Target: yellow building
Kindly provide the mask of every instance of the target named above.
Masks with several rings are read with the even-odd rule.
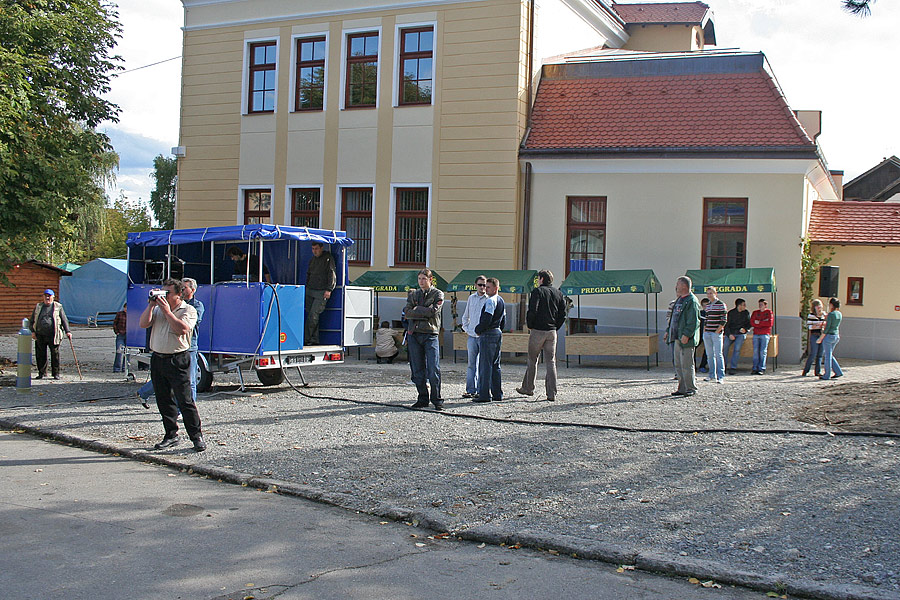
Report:
[[[839,355],[882,360],[900,360],[900,280],[897,276],[900,259],[900,204],[894,202],[872,201],[844,201],[840,202],[815,202],[810,219],[809,236],[813,249],[828,254],[833,253],[829,266],[838,267],[838,283],[836,296],[842,303],[841,310],[843,317]]]

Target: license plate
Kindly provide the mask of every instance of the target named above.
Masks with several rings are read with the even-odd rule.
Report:
[[[310,355],[296,355],[294,356],[289,356],[285,358],[284,363],[288,365],[307,363],[313,362],[314,357]]]

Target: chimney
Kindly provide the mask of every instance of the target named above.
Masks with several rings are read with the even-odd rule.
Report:
[[[812,140],[816,141],[817,137],[821,134],[821,121],[822,111],[814,110],[795,110],[794,113],[802,126]]]
[[[843,184],[844,170],[829,170],[831,177],[834,182],[838,197],[839,200],[843,200]]]

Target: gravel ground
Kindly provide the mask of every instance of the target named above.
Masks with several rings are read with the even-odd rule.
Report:
[[[286,386],[265,389],[249,374],[247,392],[236,391],[236,375],[217,376],[213,393],[201,395],[199,404],[209,451],[195,455],[187,443],[162,453],[188,461],[287,480],[343,496],[345,505],[364,511],[387,505],[423,511],[453,531],[488,530],[553,534],[584,544],[611,544],[630,552],[645,552],[724,565],[736,570],[855,590],[859,597],[900,597],[900,475],[897,438],[760,433],[693,433],[698,429],[752,429],[822,431],[821,426],[796,419],[825,400],[849,396],[840,390],[886,389],[885,382],[900,376],[900,363],[842,360],[847,375],[839,382],[800,377],[798,365],[785,365],[764,377],[749,376],[746,370],[718,385],[702,382],[698,396],[672,399],[672,368],[561,366],[557,403],[514,395],[525,369],[521,361],[502,367],[507,400],[480,406],[462,399],[465,365],[448,357],[442,363],[447,413],[404,410],[416,399],[406,364],[377,365],[363,354],[363,360],[305,372],[312,385],[300,394]],[[155,407],[145,411],[133,395],[147,372],[138,372],[138,383],[126,382],[111,373],[113,338],[111,331],[81,328],[74,335],[85,380],[79,381],[68,348],[63,348],[63,380],[35,382],[31,395],[16,394],[7,374],[0,389],[0,417],[23,424],[113,442],[125,448],[147,448],[160,439],[163,431]],[[532,425],[453,417],[462,414],[505,419],[610,425],[619,427],[686,430],[691,433],[649,433],[557,425]],[[15,359],[15,336],[0,336],[0,356]],[[334,398],[379,402],[395,406],[358,404]]]

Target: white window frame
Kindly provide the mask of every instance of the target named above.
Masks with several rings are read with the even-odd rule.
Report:
[[[330,62],[329,57],[330,49],[329,51],[330,36],[328,31],[294,34],[291,37],[291,44],[290,99],[290,108],[289,112],[298,114],[323,112],[327,109],[328,89],[328,77]],[[321,111],[296,111],[296,89],[297,63],[299,59],[297,55],[297,41],[309,38],[322,37],[325,36],[325,69],[324,73],[325,81],[325,85],[323,93],[323,106]]]
[[[393,78],[392,107],[396,108],[402,106],[399,104],[400,64],[400,53],[401,45],[400,30],[407,29],[432,26],[433,30],[432,71],[432,91],[431,102],[429,105],[421,104],[408,106],[412,108],[416,106],[423,107],[434,106],[436,93],[436,75],[435,66],[438,44],[438,26],[437,21],[430,21],[426,22],[404,23],[396,23],[394,36],[395,42],[395,48],[393,64]],[[403,108],[408,108],[404,104]]]
[[[375,259],[375,236],[377,221],[376,213],[377,201],[377,186],[373,183],[367,183],[363,182],[354,184],[346,183],[338,185],[336,189],[335,216],[335,225],[334,229],[340,231],[342,226],[342,220],[343,188],[372,188],[372,249],[371,249],[369,266],[373,266]]]
[[[293,226],[291,217],[292,213],[293,197],[292,193],[294,189],[318,189],[320,194],[319,221],[320,229],[322,228],[324,213],[324,186],[320,184],[312,184],[308,185],[300,184],[290,184],[285,187],[286,195],[284,223],[289,226]]]
[[[396,194],[398,189],[411,188],[426,188],[428,196],[427,206],[428,214],[427,220],[426,249],[426,266],[431,264],[431,246],[432,234],[433,212],[433,204],[432,183],[407,183],[391,183],[390,190],[388,236],[388,259],[387,263],[389,267],[395,266],[395,241],[396,219]]]
[[[279,36],[268,36],[259,38],[250,38],[242,40],[244,44],[242,74],[242,91],[241,100],[242,104],[241,111],[241,116],[257,116],[267,114],[277,114],[279,91],[278,85],[280,65],[278,59],[280,52],[280,40]],[[273,113],[251,113],[249,110],[249,98],[251,82],[249,69],[250,61],[250,50],[251,44],[269,42],[275,41],[275,51],[276,55],[275,70],[275,104]]]
[[[340,101],[339,105],[341,110],[347,109],[346,105],[347,63],[348,41],[348,36],[355,33],[377,32],[378,36],[377,74],[376,101],[374,109],[378,109],[380,102],[380,91],[383,73],[383,55],[382,51],[383,43],[383,28],[380,26],[343,29],[341,35],[341,54]],[[359,110],[354,107],[349,110]]]

